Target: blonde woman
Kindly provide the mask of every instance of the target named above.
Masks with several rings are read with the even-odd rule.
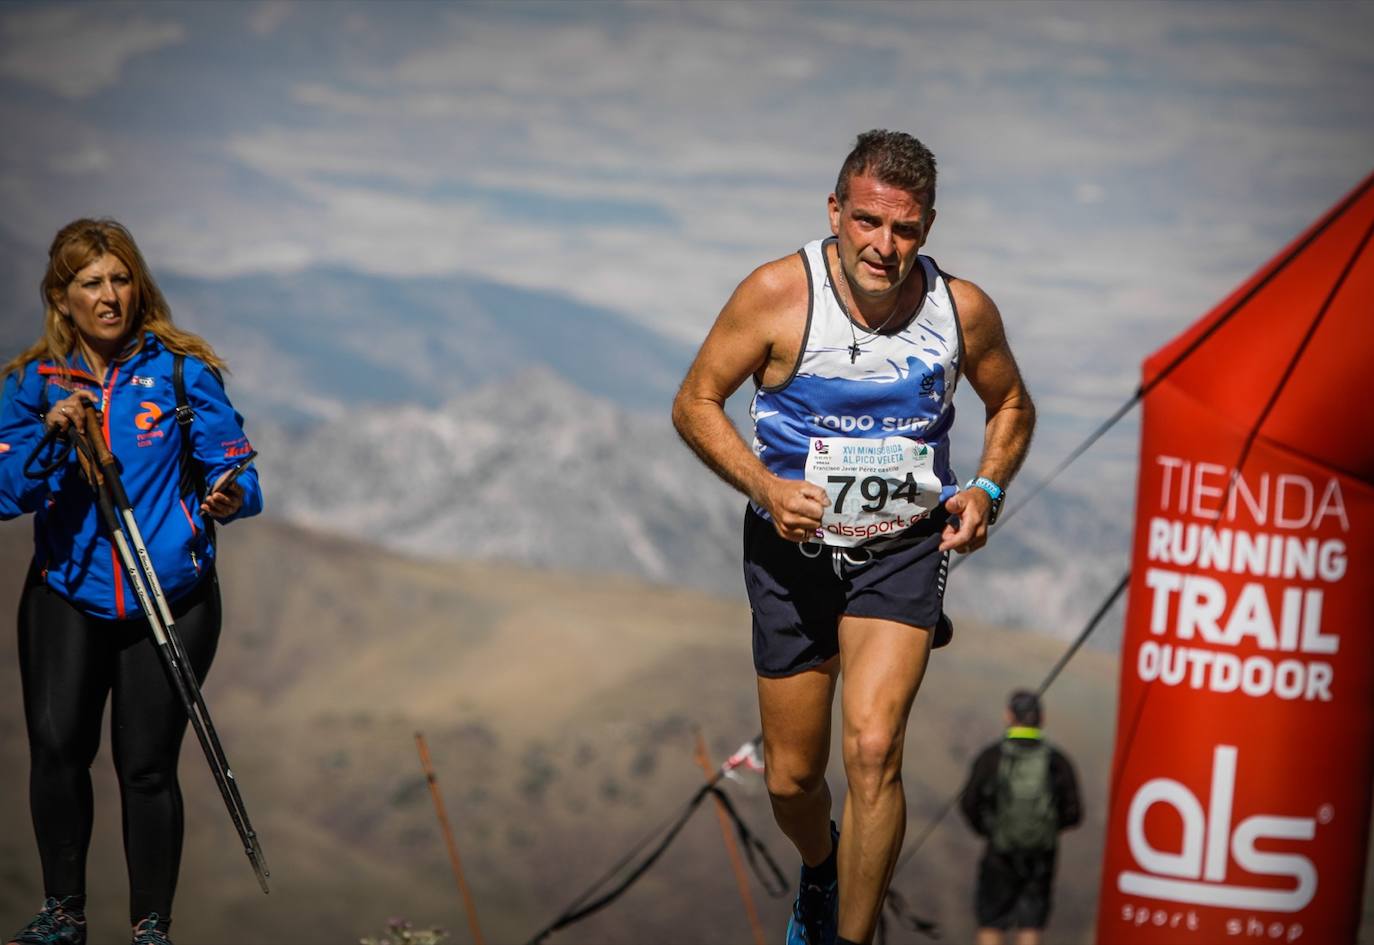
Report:
[[[224,489],[210,489],[250,448],[239,417],[228,400],[220,376],[225,364],[202,338],[178,328],[129,231],[113,220],[81,219],[61,228],[52,243],[42,289],[44,324],[39,341],[6,365],[0,415],[0,518],[34,512],[35,555],[21,597],[18,632],[19,660],[31,759],[31,811],[42,864],[45,901],[41,911],[10,940],[21,945],[84,945],[85,866],[92,825],[92,789],[89,769],[98,748],[104,703],[111,701],[113,755],[121,789],[133,943],[166,945],[183,837],[183,807],[175,770],[187,720],[152,643],[149,627],[127,582],[75,457],[44,480],[26,478],[24,463],[49,426],[84,428],[83,407],[96,406],[193,668],[203,680],[217,647],[221,617],[212,523],[256,515],[263,506],[257,475],[251,467]]]

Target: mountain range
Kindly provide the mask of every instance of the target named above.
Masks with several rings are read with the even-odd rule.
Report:
[[[547,368],[534,368],[434,407],[365,408],[299,433],[271,427],[253,435],[271,508],[288,520],[428,556],[501,559],[547,568],[628,573],[658,581],[731,591],[739,585],[738,536],[744,501],[699,464],[680,443],[665,417],[626,411],[575,388]]]
[[[546,568],[617,573],[740,595],[740,530],[745,500],[710,473],[679,440],[665,416],[631,412],[577,389],[547,369],[537,368],[464,394],[439,407],[366,408],[297,432],[267,424],[253,436],[271,511],[289,520],[412,553],[439,557],[497,559]],[[950,588],[950,607],[1002,625],[1052,628],[1063,636],[1075,632],[1125,565],[1124,548],[1115,556],[1103,547],[1112,539],[1097,506],[1087,499],[1049,489],[1008,532],[958,570]]]
[[[544,367],[573,387],[637,410],[665,411],[692,352],[610,309],[585,305],[568,297],[464,277],[390,277],[340,269],[312,268],[290,274],[257,274],[217,280],[172,276],[161,281],[179,321],[210,338],[232,361],[235,395],[248,413],[267,414],[295,425],[367,406],[414,404],[435,407],[484,384],[510,378],[534,366]]]
[[[693,352],[611,310],[469,277],[402,278],[317,267],[295,272],[211,280],[170,273],[160,280],[179,322],[205,335],[230,362],[229,390],[260,452],[269,514],[409,553],[512,561],[546,568],[619,573],[739,595],[739,527],[745,500],[717,481],[679,441],[668,420],[668,404]],[[1018,523],[1002,532],[951,582],[951,606],[1001,625],[1042,627],[1073,634],[1124,565],[1129,527],[1122,497],[1130,481],[1099,477],[1046,491]],[[42,253],[5,239],[0,247],[0,302],[7,306],[0,334],[14,349],[33,340],[38,322],[35,298]],[[961,388],[955,468],[973,468],[981,443],[976,398]],[[747,429],[747,388],[732,398],[728,411],[739,429]],[[1115,620],[1101,636],[1110,643]]]

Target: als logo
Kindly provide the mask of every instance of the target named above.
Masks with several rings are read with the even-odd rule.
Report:
[[[1219,744],[1214,751],[1210,793],[1206,812],[1197,796],[1182,783],[1168,778],[1155,778],[1140,787],[1131,801],[1127,819],[1128,844],[1134,859],[1145,872],[1123,871],[1118,876],[1118,889],[1124,893],[1199,905],[1282,912],[1297,912],[1313,900],[1319,877],[1312,861],[1303,855],[1258,850],[1257,842],[1280,840],[1312,841],[1316,830],[1316,819],[1262,814],[1251,815],[1232,828],[1238,748]],[[1170,805],[1183,822],[1182,849],[1178,852],[1160,851],[1152,845],[1144,830],[1147,813],[1154,804]],[[1238,866],[1255,875],[1288,877],[1297,883],[1292,888],[1256,887],[1225,883],[1230,855]]]
[[[162,416],[162,411],[155,402],[145,401],[140,404],[144,411],[135,417],[135,424],[139,430],[146,431],[151,430],[158,423]]]
[[[817,438],[813,441],[816,454],[825,455],[829,455],[829,446],[825,441],[819,438]]]

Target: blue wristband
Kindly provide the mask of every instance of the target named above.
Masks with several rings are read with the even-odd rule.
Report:
[[[976,487],[983,489],[995,503],[1004,496],[1004,491],[1000,486],[988,478],[979,476],[967,482],[965,489]]]
[[[1005,492],[998,484],[987,478],[979,476],[966,483],[965,489],[979,488],[986,492],[992,502],[988,522],[989,527],[995,524],[1000,514],[1000,510],[1003,503]]]

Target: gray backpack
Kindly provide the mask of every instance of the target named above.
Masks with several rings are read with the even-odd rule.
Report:
[[[1054,848],[1058,830],[1058,816],[1050,778],[1050,747],[1042,742],[1014,745],[1003,741],[997,774],[995,804],[990,822],[989,838],[992,848],[999,851],[1047,851]]]

